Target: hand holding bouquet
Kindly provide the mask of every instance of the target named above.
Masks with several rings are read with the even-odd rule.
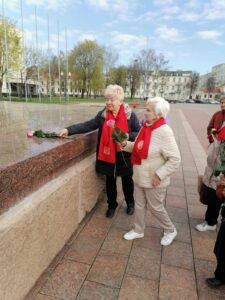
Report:
[[[128,134],[124,133],[126,132],[121,131],[119,127],[115,127],[115,121],[113,120],[108,120],[107,122],[107,126],[108,126],[114,129],[112,133],[112,138],[115,143],[121,143],[126,140],[128,139]]]

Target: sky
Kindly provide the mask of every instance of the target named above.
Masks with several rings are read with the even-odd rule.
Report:
[[[142,49],[151,48],[155,49],[157,53],[162,53],[169,62],[169,70],[192,70],[204,74],[210,72],[214,65],[225,63],[225,0],[98,0],[10,0],[6,1],[2,0],[4,4],[4,14],[21,27],[21,1],[22,3],[25,44],[35,44],[35,9],[37,17],[38,46],[43,49],[48,47],[48,19],[49,23],[50,48],[57,53],[58,33],[59,28],[60,49],[65,51],[66,47],[65,31],[67,34],[67,49],[70,50],[80,42],[86,39],[96,40],[101,45],[109,47],[118,52],[119,58],[117,65],[123,64],[128,65]]]

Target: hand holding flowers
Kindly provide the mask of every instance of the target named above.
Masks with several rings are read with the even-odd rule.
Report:
[[[111,120],[108,120],[106,124],[108,125],[106,126],[110,126],[109,127],[114,129],[112,133],[112,138],[115,143],[120,143],[120,144],[125,141],[128,140],[128,134],[127,134],[119,129],[119,127],[115,127],[115,121],[110,119]]]

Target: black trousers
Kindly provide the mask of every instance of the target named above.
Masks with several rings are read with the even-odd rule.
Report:
[[[116,180],[117,178],[113,176],[106,176],[106,190],[108,201],[107,199],[108,207],[111,208],[115,209],[116,208],[118,204],[116,200],[117,198],[117,189]],[[133,204],[134,204],[134,199],[133,195],[134,191],[134,185],[132,177],[132,175],[127,175],[129,176],[121,176],[122,182],[122,187],[126,203],[128,204],[126,205]]]
[[[208,225],[212,226],[218,223],[217,222],[217,221],[219,214],[222,202],[216,195],[216,191],[214,189],[210,188],[208,188],[209,197],[208,201],[209,200],[208,206],[205,215],[205,220],[207,221]]]
[[[217,266],[215,272],[215,277],[221,281],[225,283],[225,206],[223,206],[221,211],[222,219],[220,230],[219,230],[215,246],[214,251],[215,254],[217,259]]]

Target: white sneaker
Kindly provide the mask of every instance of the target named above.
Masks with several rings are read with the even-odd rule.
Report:
[[[144,233],[137,233],[133,230],[130,231],[125,234],[124,233],[124,237],[123,235],[124,239],[129,240],[137,239],[138,238],[142,238],[144,237]]]
[[[209,230],[213,231],[216,230],[216,225],[211,226],[209,225],[208,224],[205,220],[204,222],[195,226],[195,229],[201,232],[207,231]]]
[[[177,231],[175,228],[174,231],[169,233],[164,233],[164,235],[161,240],[161,245],[166,246],[170,245],[173,241],[177,235]]]

